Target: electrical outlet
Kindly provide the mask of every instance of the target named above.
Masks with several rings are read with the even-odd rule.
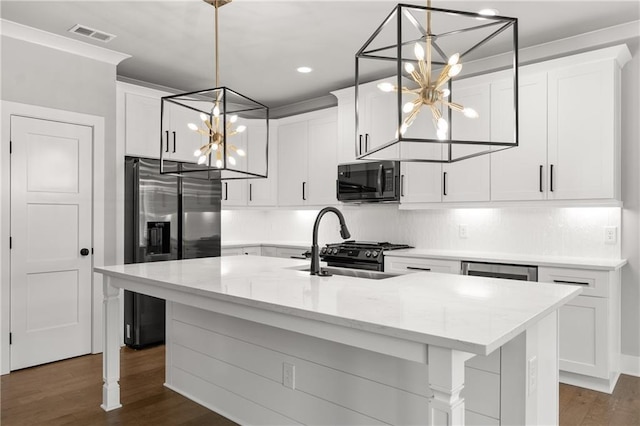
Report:
[[[528,360],[528,390],[527,394],[529,396],[535,393],[537,389],[538,365],[536,355]]]
[[[460,224],[459,227],[459,237],[463,239],[469,238],[468,237],[468,228],[466,224]]]
[[[615,244],[617,241],[617,227],[615,226],[606,226],[605,228],[604,226],[605,234],[605,243],[608,244]]]
[[[283,365],[283,386],[284,386],[290,389],[295,389],[295,365],[284,362]]]

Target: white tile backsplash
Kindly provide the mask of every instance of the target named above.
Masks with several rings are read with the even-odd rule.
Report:
[[[620,236],[621,209],[614,207],[596,207],[476,208],[420,210],[398,210],[397,206],[387,205],[372,206],[349,206],[341,207],[353,239],[371,241],[385,241],[409,244],[418,248],[430,249],[474,251],[531,255],[570,256],[601,258],[620,258]],[[311,241],[313,225],[319,210],[271,210],[267,211],[245,210],[222,211],[222,241]],[[320,226],[319,239],[320,244],[340,241],[337,217],[327,213]],[[612,245],[604,243],[604,226],[618,226],[618,242]],[[466,224],[468,233],[467,238],[459,238],[459,224]]]

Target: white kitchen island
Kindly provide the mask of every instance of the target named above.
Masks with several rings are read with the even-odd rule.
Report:
[[[558,374],[557,309],[580,293],[580,287],[431,273],[418,273],[379,280],[340,276],[318,277],[296,269],[309,265],[306,261],[248,256],[236,256],[101,267],[94,270],[104,275],[104,377],[102,409],[109,410],[120,408],[119,368],[120,332],[119,292],[122,288],[167,299],[166,386],[241,424],[413,424],[450,425],[467,423],[500,424],[555,424],[558,420]]]

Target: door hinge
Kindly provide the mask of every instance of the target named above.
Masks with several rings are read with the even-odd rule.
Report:
[[[9,333],[9,343],[11,346],[12,342],[12,333]]]

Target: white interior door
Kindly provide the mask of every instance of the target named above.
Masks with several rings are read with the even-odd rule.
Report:
[[[89,353],[91,349],[91,253],[92,128],[85,126],[14,116],[11,120],[12,153],[11,158],[11,235],[12,239],[11,260],[11,370],[18,369]],[[89,254],[81,255],[82,248],[88,249]]]

